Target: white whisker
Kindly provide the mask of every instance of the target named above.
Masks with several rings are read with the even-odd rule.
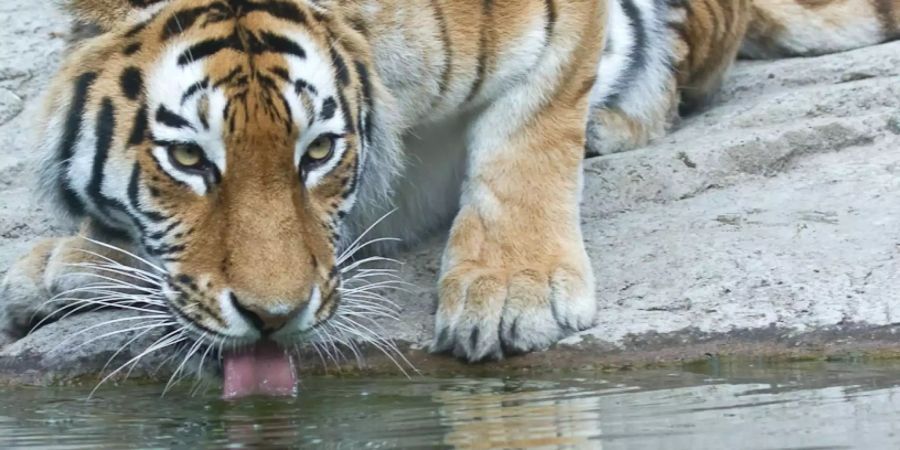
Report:
[[[162,287],[161,279],[150,278],[132,271],[126,270],[129,266],[113,266],[89,263],[81,262],[83,263],[67,263],[65,266],[92,269],[98,271],[114,273],[120,275],[149,284],[155,287]]]
[[[150,262],[150,261],[137,255],[133,253],[113,245],[92,239],[85,236],[81,237],[87,241],[95,244],[118,252],[130,257],[143,263],[149,267],[158,271],[160,274],[167,275],[167,271]]]
[[[106,281],[117,287],[143,292],[152,293],[158,293],[162,291],[158,288],[155,288],[147,286],[142,286],[135,284],[126,282],[122,280],[91,272],[69,272],[60,276],[61,278],[76,277],[86,277],[98,279]]]
[[[347,250],[343,251],[337,259],[340,263],[338,265],[344,261],[347,258],[353,255],[357,250],[358,252],[357,244],[370,232],[380,223],[397,210],[397,208],[394,208],[386,213],[376,220],[366,229],[348,246]]]
[[[154,319],[166,319],[171,316],[161,314],[156,316],[150,315],[142,315],[108,320],[79,330],[72,334],[65,336],[66,337],[49,351],[54,352],[59,349],[59,347],[68,342],[73,338],[83,334],[94,329],[112,324],[137,320]]]
[[[342,253],[342,256],[337,259],[338,263],[339,264],[343,263],[365,247],[381,242],[402,242],[402,239],[398,238],[390,237],[381,237],[372,239],[352,248],[349,248]]]
[[[167,321],[163,319],[158,319],[151,322],[146,322],[133,327],[128,328],[105,333],[94,337],[86,341],[79,344],[70,350],[74,350],[103,338],[132,331],[145,330],[144,333],[157,328],[161,328],[175,324],[175,322]],[[114,355],[118,354],[118,350]]]
[[[137,362],[144,357],[156,351],[181,342],[186,339],[184,329],[179,329],[169,333],[158,339],[145,350],[125,363],[121,365],[116,369],[107,375],[93,388],[88,397],[91,398],[96,391],[107,381],[127,367],[132,366],[126,375],[126,379],[130,374]]]
[[[367,263],[378,262],[388,262],[398,264],[402,264],[402,262],[396,259],[387,257],[376,256],[372,256],[356,261],[351,264],[340,269],[341,273],[346,273],[362,265]]]
[[[374,345],[393,362],[404,375],[410,377],[407,372],[391,354],[392,353],[402,360],[409,368],[418,373],[418,371],[412,364],[403,354],[392,340],[384,337],[384,329],[375,321],[367,316],[358,315],[354,316],[368,321],[374,326],[378,328],[380,332],[375,331],[355,320],[346,314],[335,317],[340,320],[346,321],[345,325],[359,337]]]
[[[350,305],[361,303],[368,303],[385,307],[386,308],[399,311],[401,308],[398,304],[388,299],[377,292],[363,291],[357,291],[359,292],[343,293],[341,298]]]
[[[156,279],[161,281],[165,279],[165,276],[160,274],[154,273],[132,266],[124,264],[112,258],[90,250],[79,248],[77,251],[96,257],[106,262],[108,266],[126,269],[135,273],[140,274],[148,278]],[[92,264],[101,264],[99,263],[89,263]]]
[[[149,327],[142,332],[137,334],[121,346],[116,351],[107,361],[99,373],[104,373],[115,358],[123,351],[132,345],[133,343],[146,334],[158,328],[159,327]],[[174,322],[171,324],[175,324]]]
[[[179,380],[178,376],[183,370],[185,366],[190,359],[202,345],[203,340],[208,334],[204,332],[202,336],[196,340],[184,357],[181,363],[170,377],[160,397],[164,396],[172,386]]]

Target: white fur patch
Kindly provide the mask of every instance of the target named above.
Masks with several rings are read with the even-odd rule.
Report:
[[[316,323],[316,315],[322,305],[322,298],[321,291],[318,286],[314,286],[312,290],[307,304],[303,306],[302,314],[296,316],[292,318],[280,329],[271,335],[273,339],[290,341],[296,338],[297,333],[302,333],[311,329]]]
[[[283,35],[304,49],[306,57],[302,58],[288,55],[285,57],[290,79],[294,82],[301,80],[313,88],[315,93],[307,91],[314,105],[314,117],[311,124],[306,110],[291,86],[286,87],[283,92],[301,134],[295,148],[294,163],[297,168],[308,146],[321,135],[327,133],[341,136],[348,124],[344,124],[344,116],[341,108],[333,65],[330,58],[325,56],[316,46],[314,41],[304,32],[294,30]],[[347,142],[343,139],[336,139],[334,152],[327,162],[308,173],[305,181],[308,189],[317,185],[324,175],[334,169],[347,149]],[[330,98],[338,105],[333,116],[324,122],[319,115],[325,101]]]
[[[598,67],[598,80],[591,93],[591,103],[595,105],[604,103],[613,95],[619,96],[615,106],[620,108],[629,116],[641,122],[658,120],[660,108],[669,102],[668,90],[673,70],[671,66],[673,47],[672,37],[666,25],[667,11],[652,0],[633,0],[633,4],[639,13],[640,24],[631,23],[620,0],[609,1],[610,11],[607,20],[607,47],[601,57]],[[635,72],[627,70],[630,63],[638,59],[644,60]],[[643,33],[644,45],[640,48],[637,33]]]
[[[231,299],[232,294],[230,290],[224,289],[217,298],[223,318],[227,325],[227,329],[222,333],[229,336],[241,339],[257,339],[262,335],[233,305]]]
[[[184,43],[178,43],[167,47],[155,65],[156,69],[149,74],[147,85],[147,100],[150,129],[154,139],[174,142],[195,143],[203,149],[206,158],[217,167],[223,177],[227,171],[226,150],[223,140],[224,108],[227,100],[222,90],[209,87],[193,94],[187,101],[182,102],[183,95],[192,86],[204,80],[206,73],[203,61],[191,62],[182,66],[178,65],[178,58],[189,46]],[[186,173],[176,168],[169,163],[165,148],[157,147],[153,151],[153,155],[168,174],[191,187],[194,191],[201,195],[206,194],[206,184],[200,175]],[[162,106],[190,122],[191,128],[182,127],[178,128],[168,126],[155,120],[156,111]],[[204,94],[209,102],[208,130],[203,127],[199,116],[200,112],[199,103]]]
[[[598,67],[597,81],[592,90],[591,97],[591,104],[601,103],[611,94],[613,87],[619,83],[620,79],[630,60],[630,55],[633,50],[634,40],[629,20],[618,1],[608,1],[609,8],[604,48]]]

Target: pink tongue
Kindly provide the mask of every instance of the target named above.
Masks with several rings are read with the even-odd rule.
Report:
[[[224,355],[224,399],[234,399],[255,394],[274,396],[289,396],[296,395],[297,383],[297,377],[290,356],[281,349],[274,342],[264,341],[251,347],[229,352]]]

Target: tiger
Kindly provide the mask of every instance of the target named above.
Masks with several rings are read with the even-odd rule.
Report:
[[[63,218],[79,228],[72,236],[44,239],[9,269],[0,288],[0,328],[8,339],[19,339],[36,320],[54,313],[45,300],[69,291],[74,299],[93,275],[135,278],[130,271],[101,271],[106,260],[137,268],[164,304],[164,313],[195,341],[244,350],[224,353],[225,381],[237,390],[254,388],[230,379],[264,365],[274,378],[291,380],[288,349],[330,320],[340,307],[347,251],[359,249],[362,235],[392,237],[368,248],[377,253],[394,253],[440,233],[448,233],[438,278],[438,299],[430,350],[477,363],[550,348],[562,338],[593,326],[598,311],[592,266],[582,238],[580,205],[584,158],[636,149],[666,134],[682,115],[701,107],[712,97],[735,59],[804,56],[841,51],[895,39],[900,35],[900,0],[66,0],[65,5],[74,18],[99,30],[69,51],[45,94],[47,108],[38,120],[37,147],[45,156],[39,174],[40,184]]]

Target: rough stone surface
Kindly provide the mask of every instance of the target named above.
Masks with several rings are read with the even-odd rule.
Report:
[[[739,63],[709,110],[683,120],[671,135],[641,150],[587,160],[583,213],[585,236],[598,278],[599,326],[569,338],[550,351],[469,369],[447,357],[430,355],[421,350],[430,341],[436,297],[434,282],[438,268],[441,236],[404,256],[403,276],[414,285],[408,292],[395,294],[403,309],[403,322],[388,324],[392,337],[403,345],[414,364],[426,372],[614,366],[692,360],[712,354],[760,356],[816,357],[852,354],[895,355],[900,347],[895,336],[900,317],[900,200],[900,41],[832,56]],[[36,98],[62,53],[69,25],[49,3],[9,0],[0,5],[0,41],[14,44],[0,46],[0,206],[0,267],[6,267],[27,249],[34,237],[61,232],[31,195],[34,180],[28,169],[38,157],[30,150],[26,123],[37,108]],[[101,326],[73,338],[74,332],[116,317],[114,311],[74,317],[45,327],[0,351],[0,379],[37,383],[94,375],[133,335],[125,334],[96,339],[115,325]],[[140,352],[147,343],[142,337],[116,357],[122,363]],[[371,357],[371,368],[391,370],[385,358]],[[160,362],[150,358],[136,369],[144,375]],[[312,355],[301,364],[311,370],[320,365]],[[54,347],[67,335],[72,343],[63,350]]]

